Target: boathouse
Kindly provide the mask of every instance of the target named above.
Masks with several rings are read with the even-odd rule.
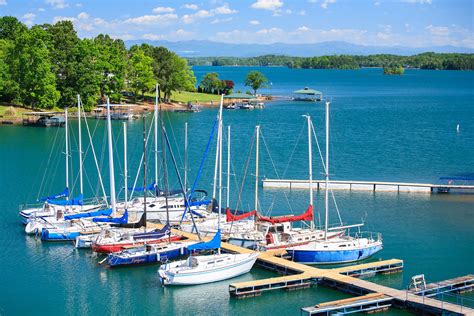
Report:
[[[322,92],[305,87],[304,89],[297,90],[293,92],[293,100],[296,101],[308,101],[313,102],[322,100]]]

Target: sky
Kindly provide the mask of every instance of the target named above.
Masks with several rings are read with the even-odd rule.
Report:
[[[331,41],[344,41],[362,45],[424,47],[447,45],[474,48],[473,15],[474,0],[233,0],[187,1],[115,0],[0,0],[0,16],[12,15],[16,17],[29,26],[44,23],[54,23],[60,20],[72,20],[80,37],[93,37],[101,33],[125,40],[165,40],[172,41],[195,40],[208,40],[231,43],[311,43]]]

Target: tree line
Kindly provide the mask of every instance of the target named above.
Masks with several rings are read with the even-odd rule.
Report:
[[[191,66],[201,65],[224,66],[285,66],[291,68],[326,69],[358,69],[364,67],[398,67],[428,69],[451,70],[474,70],[474,54],[448,53],[438,53],[429,52],[411,56],[404,56],[388,54],[365,55],[337,55],[310,57],[295,57],[283,55],[267,55],[256,57],[245,58],[233,57],[191,57],[187,60]]]
[[[196,79],[186,60],[163,47],[156,47],[144,44],[127,49],[122,39],[114,39],[107,35],[101,34],[92,39],[79,39],[71,21],[60,21],[52,25],[48,24],[36,25],[29,28],[14,17],[0,17],[0,101],[40,108],[65,107],[75,105],[79,93],[86,109],[90,109],[100,102],[104,102],[107,95],[114,102],[119,102],[122,97],[121,92],[125,89],[132,92],[135,98],[139,96],[144,97],[145,93],[154,90],[155,83],[159,84],[161,97],[166,101],[170,99],[172,91],[195,90]]]

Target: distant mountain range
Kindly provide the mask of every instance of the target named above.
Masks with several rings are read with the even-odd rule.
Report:
[[[163,46],[183,57],[215,57],[219,56],[238,57],[253,57],[270,54],[307,57],[310,56],[316,56],[340,54],[359,55],[384,54],[409,55],[413,55],[425,52],[450,53],[474,53],[474,49],[462,47],[448,46],[418,47],[390,46],[366,46],[340,41],[323,42],[311,44],[290,44],[284,43],[262,44],[237,44],[223,43],[204,40],[194,40],[173,42],[167,41],[137,40],[124,41],[127,47],[137,44],[145,43],[156,46]]]

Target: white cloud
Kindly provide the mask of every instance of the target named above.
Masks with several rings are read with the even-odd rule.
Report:
[[[210,22],[210,24],[215,24],[229,22],[233,20],[233,18],[231,17],[223,19],[218,19],[218,18],[213,20],[213,21]]]
[[[248,24],[254,25],[258,25],[261,23],[257,20],[252,20],[248,22],[250,23]]]
[[[218,7],[210,11],[213,12],[215,14],[223,14],[221,15],[232,14],[239,12],[230,8],[227,3],[225,5]]]
[[[23,19],[26,25],[30,26],[33,25],[34,20],[36,16],[34,13],[27,13],[23,15]]]
[[[272,10],[272,11],[277,9],[283,6],[283,2],[280,0],[257,0],[257,2],[253,3],[251,6],[252,8],[257,9]]]
[[[175,9],[171,7],[157,7],[153,9],[153,13],[171,13],[175,11]]]
[[[297,13],[301,16],[305,16],[306,15],[306,11],[305,10],[301,10]]]
[[[7,5],[7,1],[5,0],[0,0],[0,5]]]
[[[324,0],[321,4],[321,8],[326,9],[327,9],[329,4],[337,3],[336,2],[336,0]]]
[[[298,28],[297,31],[300,31],[305,32],[311,30],[309,28],[305,26],[302,26]]]
[[[429,31],[430,34],[436,36],[441,37],[445,37],[449,35],[450,34],[450,30],[449,27],[442,26],[438,26],[428,25],[428,26],[424,28]]]
[[[237,13],[238,11],[235,10],[230,8],[228,4],[223,4],[225,5],[209,10],[200,10],[195,13],[191,14],[187,14],[183,15],[182,19],[183,23],[188,24],[192,23],[199,19],[209,18],[218,15],[225,15]]]
[[[86,12],[82,12],[78,14],[77,18],[80,19],[87,19],[89,18],[89,14],[86,13]]]
[[[178,29],[177,31],[171,32],[167,34],[158,34],[148,33],[141,36],[142,39],[153,40],[168,40],[173,41],[191,39],[193,38],[195,34],[193,32],[187,31],[183,29]]]
[[[54,24],[61,21],[68,21],[75,22],[77,19],[74,17],[57,16],[56,15],[53,19],[53,24]]]
[[[375,1],[374,4],[376,6],[378,6],[382,3],[379,1]]]
[[[156,15],[146,15],[133,18],[132,18],[125,20],[125,23],[133,24],[146,25],[158,25],[156,24],[166,25],[177,20],[178,16],[175,14],[168,13],[170,14]]]
[[[198,8],[198,5],[194,4],[185,4],[181,7],[191,10],[198,10],[199,6]]]
[[[63,9],[69,7],[69,4],[64,0],[46,0],[45,3],[50,5],[55,9]]]
[[[38,11],[41,12],[45,12],[45,9],[43,8],[38,8]]]
[[[432,0],[401,0],[401,1],[406,3],[421,4],[427,4],[431,5],[432,4]]]
[[[142,39],[151,40],[161,40],[163,39],[163,35],[160,35],[148,33],[142,36]]]
[[[282,29],[275,27],[268,29],[262,29],[256,32],[256,34],[267,34],[278,33],[282,32]]]

